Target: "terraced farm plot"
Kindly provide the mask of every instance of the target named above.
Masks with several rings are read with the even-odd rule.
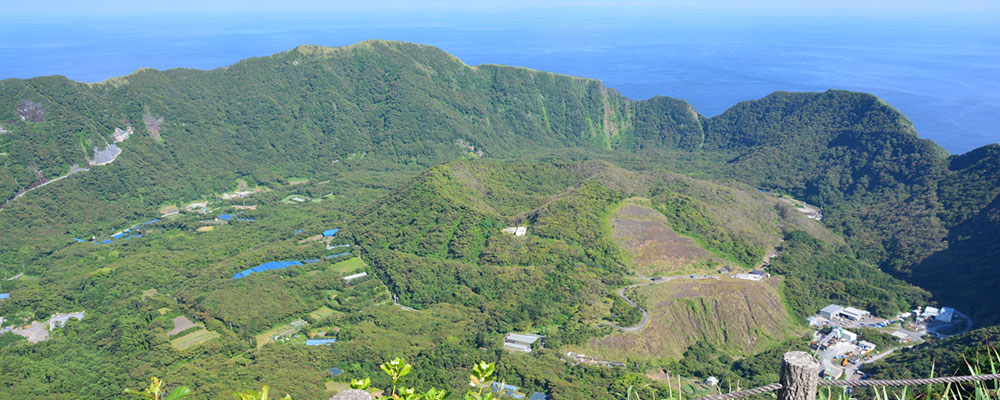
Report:
[[[586,347],[571,350],[613,361],[622,361],[628,357],[647,360],[678,359],[688,347],[701,340],[707,341],[721,350],[747,354],[761,350],[774,341],[782,339],[793,333],[794,326],[779,296],[780,278],[771,278],[758,282],[727,278],[719,279],[694,279],[684,278],[664,283],[637,288],[638,297],[645,297],[645,305],[650,315],[649,324],[640,332],[618,332],[602,338],[593,339]]]
[[[203,326],[193,322],[185,316],[178,316],[173,319],[174,328],[168,332],[168,336],[172,336],[180,333],[186,330],[196,326]]]
[[[178,350],[183,350],[196,345],[203,343],[220,336],[218,333],[202,329],[201,329],[170,341],[171,345]]]
[[[324,306],[314,311],[309,314],[314,320],[318,320],[327,317],[336,313],[335,311],[326,306]]]
[[[712,258],[711,254],[697,245],[693,240],[681,236],[672,229],[664,215],[648,207],[636,204],[626,203],[610,219],[613,239],[631,256],[631,267],[643,275],[652,276],[664,276],[687,272],[692,264]]]

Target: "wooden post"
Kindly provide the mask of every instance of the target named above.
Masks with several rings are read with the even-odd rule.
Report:
[[[784,354],[782,363],[780,381],[782,388],[779,392],[778,396],[778,400],[815,400],[817,397],[817,389],[821,364],[808,353],[800,351],[792,351]]]

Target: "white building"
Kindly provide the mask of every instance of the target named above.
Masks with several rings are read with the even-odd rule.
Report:
[[[949,323],[951,322],[954,315],[955,309],[947,307],[942,307],[939,313],[936,318],[937,322],[938,321]]]
[[[504,341],[503,347],[508,350],[512,351],[527,352],[531,352],[534,343],[538,341],[540,346],[544,346],[544,336],[538,335],[528,334],[508,333]]]
[[[714,376],[710,376],[703,382],[706,384],[712,386],[717,386],[719,382],[718,378]]]
[[[896,330],[898,331],[894,331],[891,335],[901,341],[905,341],[905,340],[909,339],[909,335],[903,332]]]
[[[823,322],[819,317],[815,316],[811,316],[806,319],[810,327],[811,326],[819,326],[823,325]]]
[[[940,310],[938,308],[927,306],[929,307],[926,307],[921,315],[920,314],[921,318],[928,319],[932,317],[936,318],[940,314]]]
[[[820,310],[820,316],[821,316],[827,319],[832,319],[839,315],[840,311],[844,309],[844,307],[834,304],[829,305]]]
[[[846,318],[853,320],[859,320],[864,318],[870,316],[870,312],[851,307],[846,307],[840,311],[840,315]]]
[[[762,275],[750,274],[737,274],[734,276],[738,279],[742,279],[754,281],[761,281],[763,277]]]
[[[856,342],[857,340],[857,334],[853,332],[846,330],[841,330],[840,333],[840,338],[848,342]]]
[[[858,342],[858,346],[861,347],[862,351],[866,353],[872,351],[876,348],[876,345],[872,343],[863,340]]]

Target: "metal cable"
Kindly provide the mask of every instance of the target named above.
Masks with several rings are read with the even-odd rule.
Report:
[[[996,374],[991,374],[967,376],[940,377],[932,378],[897,380],[822,380],[818,382],[819,386],[865,387],[868,386],[902,386],[936,384],[952,383],[987,380],[1000,380],[1000,373]],[[782,385],[778,383],[771,384],[751,389],[702,397],[695,400],[729,400],[766,393],[772,391],[781,389]]]

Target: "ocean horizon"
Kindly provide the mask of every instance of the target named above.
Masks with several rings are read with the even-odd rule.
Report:
[[[954,155],[1000,141],[1000,36],[995,17],[907,15],[891,18],[856,15],[835,16],[810,14],[775,19],[762,13],[724,14],[659,9],[655,12],[608,10],[544,10],[534,14],[443,12],[280,14],[177,15],[17,16],[0,25],[0,79],[60,75],[82,82],[97,82],[145,68],[163,70],[173,68],[215,69],[249,58],[265,56],[306,44],[342,46],[370,39],[398,40],[436,46],[470,64],[504,64],[598,79],[632,99],[643,99],[660,95],[688,100],[703,115],[713,116],[742,101],[760,98],[774,91],[820,91],[840,89],[873,93],[901,111],[912,121],[921,137],[933,140]]]

